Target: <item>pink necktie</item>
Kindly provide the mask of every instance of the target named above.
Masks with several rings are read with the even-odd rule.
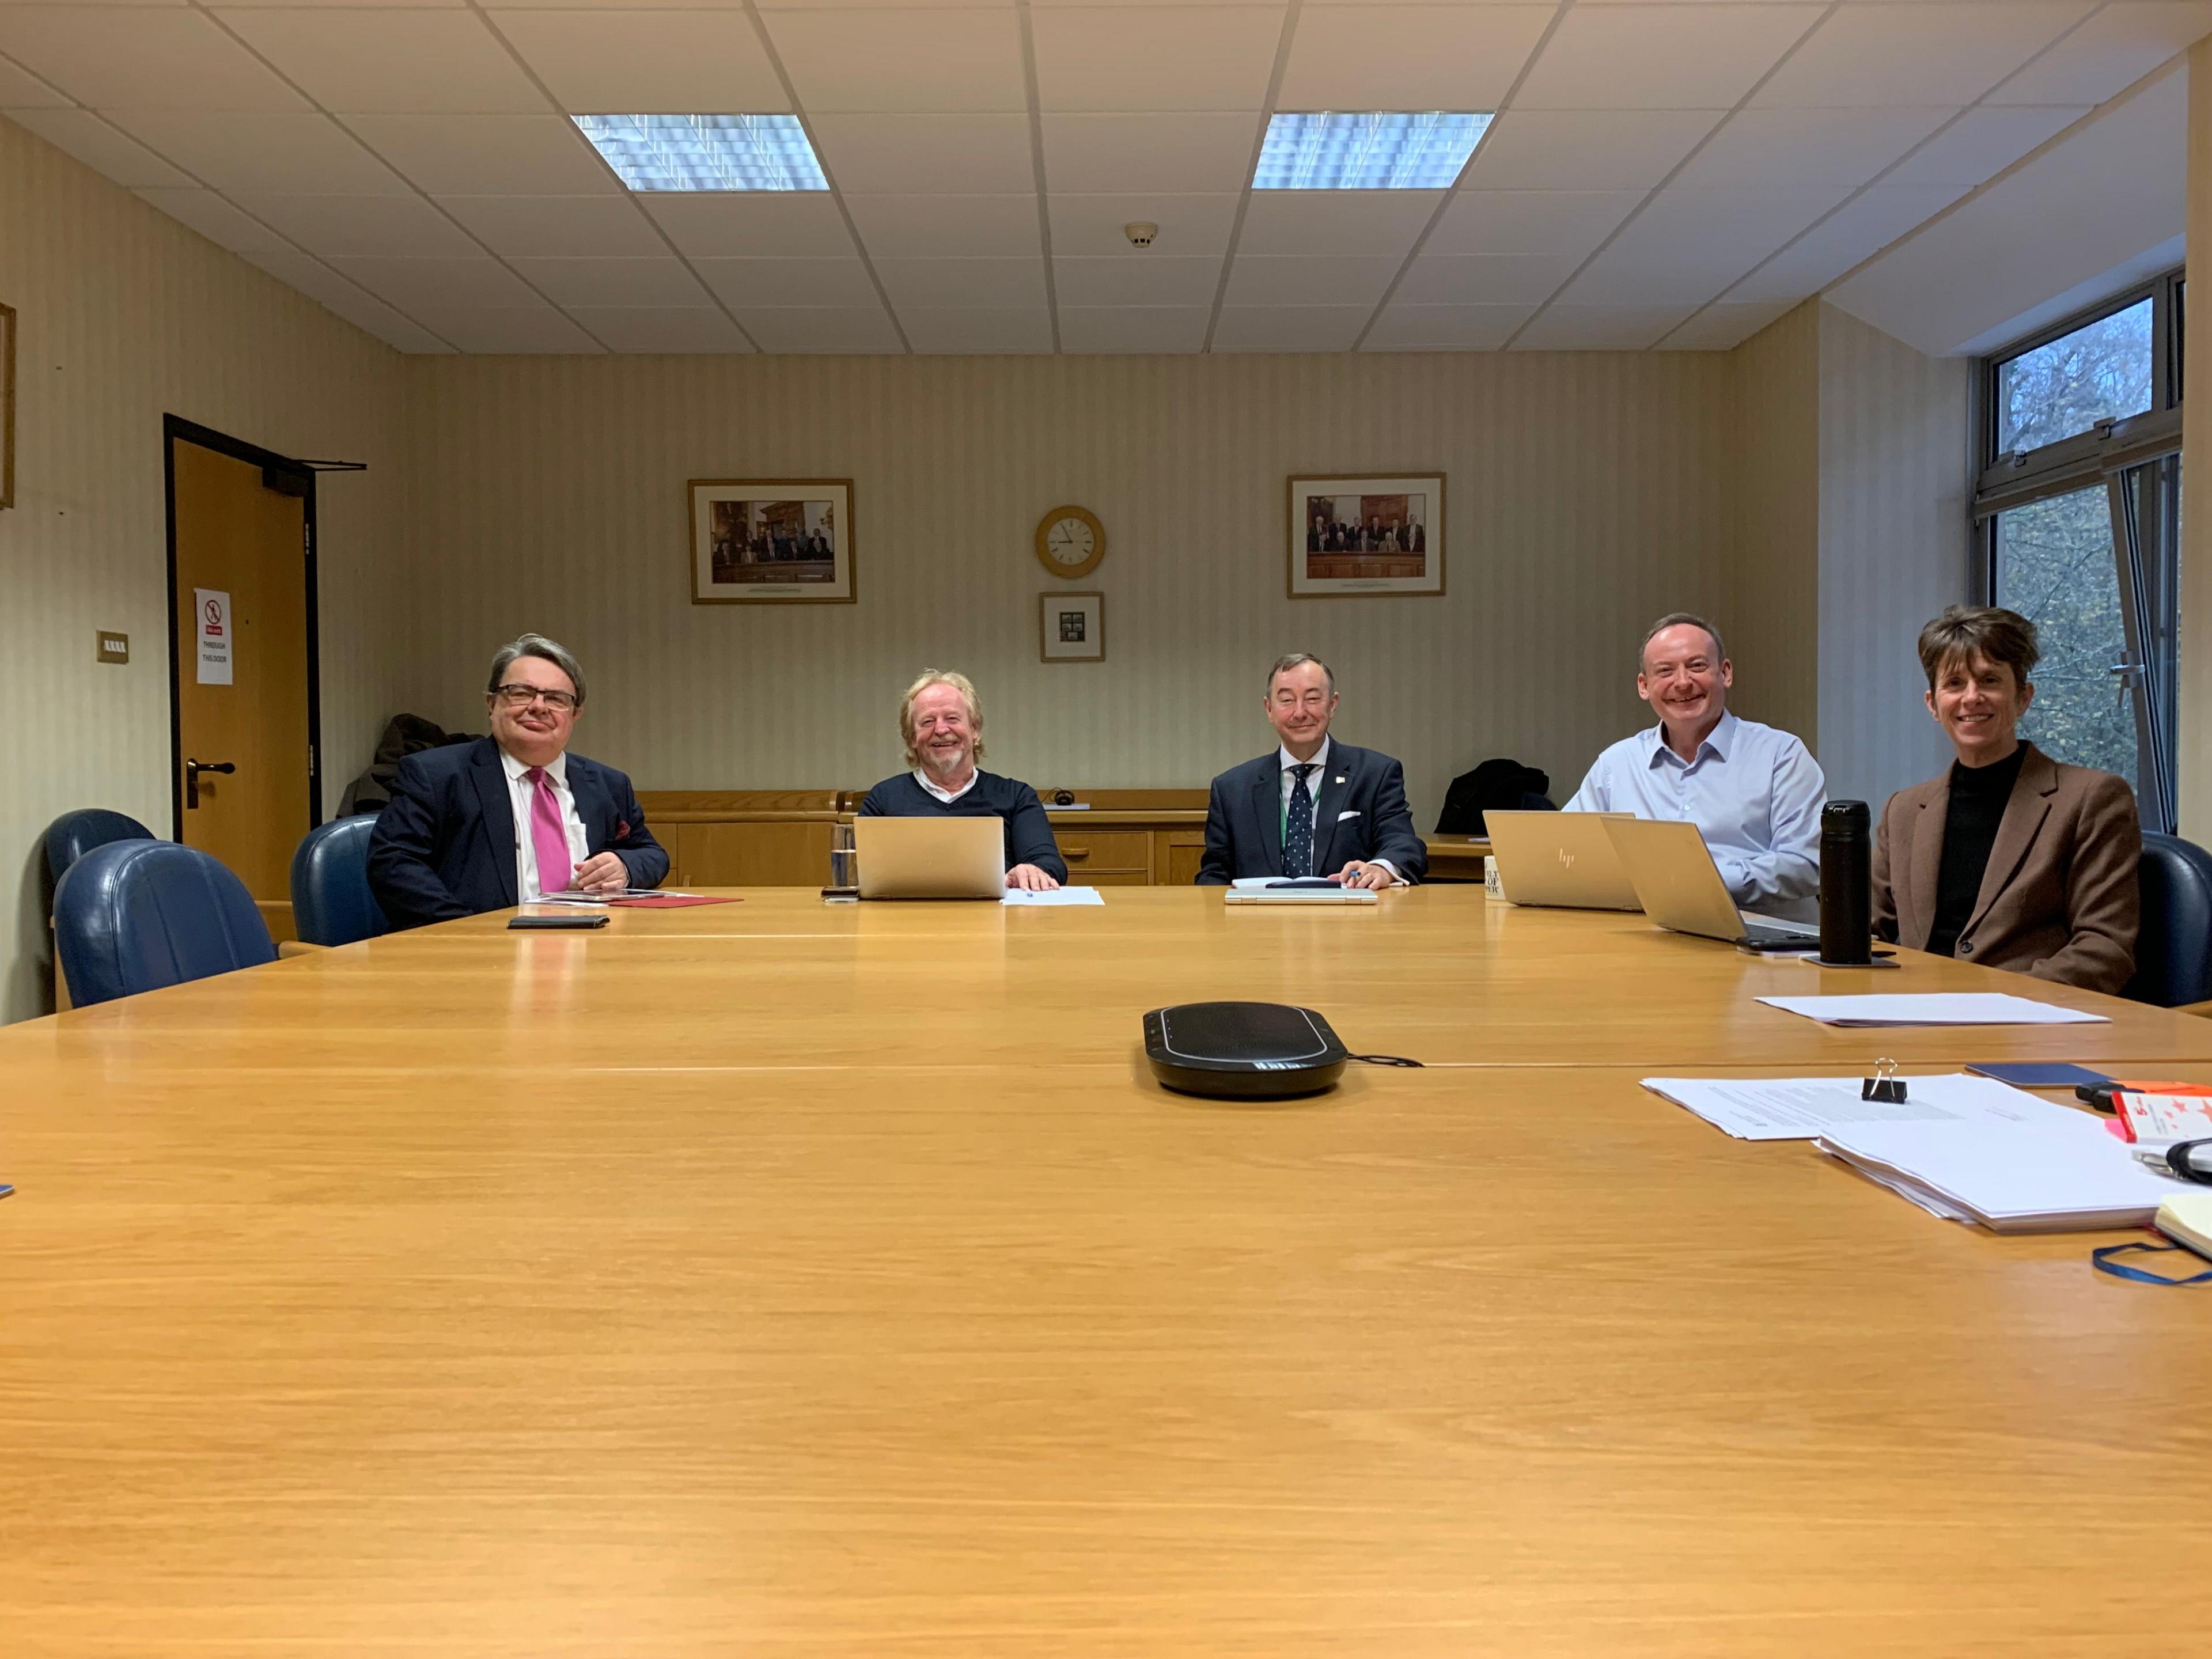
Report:
[[[531,831],[536,854],[540,894],[559,892],[570,887],[574,871],[559,802],[544,769],[532,767],[525,775],[534,787],[531,818]]]

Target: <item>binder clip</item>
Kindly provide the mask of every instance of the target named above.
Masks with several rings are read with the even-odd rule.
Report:
[[[1887,1059],[1877,1060],[1875,1076],[1863,1080],[1861,1100],[1888,1103],[1905,1103],[1907,1097],[1905,1083],[1896,1075],[1896,1061]]]

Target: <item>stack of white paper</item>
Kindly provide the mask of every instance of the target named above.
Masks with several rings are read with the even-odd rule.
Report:
[[[1955,1122],[1965,1117],[1988,1115],[2008,1121],[2027,1115],[2079,1116],[2077,1113],[1990,1079],[1960,1074],[1907,1079],[1907,1100],[1896,1103],[1861,1099],[1862,1079],[1852,1078],[1736,1079],[1652,1078],[1642,1079],[1642,1086],[1687,1109],[1735,1138],[1753,1140],[1812,1139],[1840,1127],[1870,1123]]]
[[[1003,905],[1054,907],[1103,905],[1104,901],[1098,889],[1081,886],[1064,886],[1058,889],[1042,891],[1016,889],[1007,889],[1001,901]]]
[[[2107,1017],[2000,993],[1974,994],[1913,994],[1817,996],[1763,996],[1756,1000],[1832,1025],[1853,1027],[2109,1023]]]

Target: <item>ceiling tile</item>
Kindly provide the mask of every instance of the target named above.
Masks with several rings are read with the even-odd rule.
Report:
[[[525,281],[556,305],[568,310],[582,307],[702,307],[710,304],[699,280],[680,259],[665,257],[635,258],[535,257],[514,259],[512,266]]]
[[[628,354],[750,354],[752,349],[735,324],[720,310],[710,307],[577,307],[569,309],[572,318],[613,351]]]
[[[1527,312],[1551,297],[1579,264],[1580,256],[1556,254],[1493,254],[1490,255],[1425,255],[1413,263],[1393,299],[1393,310],[1405,305],[1447,307],[1494,306],[1507,309],[1518,305]]]
[[[653,224],[628,195],[518,197],[459,195],[440,197],[437,203],[493,252],[501,256],[645,257],[666,252],[666,246]]]
[[[1989,96],[1989,103],[2094,106],[2104,102],[2212,30],[2212,0],[2131,0],[2107,6]]]
[[[1240,254],[1234,263],[1224,303],[1241,307],[1375,306],[1403,263],[1401,258],[1345,256],[1285,257]]]
[[[1954,108],[1892,107],[1826,109],[1762,108],[1741,111],[1727,121],[1674,179],[1669,188],[1717,190],[1864,184],[1869,181],[1958,112]]]
[[[1034,193],[992,195],[846,195],[844,198],[863,242],[872,255],[891,257],[1034,257],[1042,252],[1037,200]]]
[[[69,107],[8,110],[5,117],[115,182],[127,187],[192,187],[194,179],[106,119],[88,111]]]
[[[619,194],[623,189],[566,117],[550,114],[356,114],[345,123],[362,140],[425,191],[432,194],[503,195]]]
[[[1052,351],[1051,321],[1044,308],[902,308],[898,315],[915,353],[934,354],[1042,354]]]
[[[196,11],[166,9],[120,12],[98,6],[0,6],[0,52],[86,105],[101,108],[159,109],[270,112],[307,110],[308,102],[204,15]]]
[[[213,191],[194,188],[155,188],[137,190],[137,196],[219,246],[237,252],[297,252],[283,237]]]
[[[1822,15],[1818,4],[1581,5],[1567,13],[1515,98],[1516,108],[1726,108],[1734,106]]]
[[[1916,0],[1911,4],[1847,4],[1838,9],[1754,97],[1756,106],[1795,107],[1966,105],[1981,97],[2091,9],[2091,0],[2008,0],[2001,8],[1981,0]]]
[[[312,9],[243,10],[222,14],[226,23],[325,108],[335,112],[523,112],[544,110],[547,102],[480,18],[467,11]]]
[[[804,107],[811,112],[1025,112],[1027,101],[1016,15],[1011,8],[993,9],[775,11],[763,19]]]
[[[1494,350],[1502,349],[1513,332],[1534,313],[1534,304],[1413,304],[1394,301],[1376,322],[1362,345],[1363,351],[1462,349]]]
[[[1035,12],[1031,21],[1041,107],[1052,112],[1104,111],[1256,110],[1263,106],[1281,33],[1284,7],[1209,6],[1066,9]]]
[[[835,200],[825,194],[811,192],[730,195],[659,195],[637,198],[684,255],[699,257],[851,257],[854,252],[853,239]]]
[[[530,307],[542,302],[509,269],[488,257],[417,258],[341,255],[327,261],[333,268],[401,310],[417,315],[434,308]]]
[[[1059,310],[1062,352],[1071,354],[1192,354],[1201,349],[1211,314],[1210,307],[1121,307],[1101,308],[1061,305]]]
[[[1477,190],[1607,191],[1650,187],[1664,178],[1722,118],[1722,111],[1515,111],[1506,113],[1493,125],[1470,165],[1466,186]]]
[[[1151,252],[1140,258],[1082,256],[1054,259],[1055,296],[1060,307],[1210,307],[1219,283],[1222,260],[1219,256],[1172,256]]]
[[[1239,197],[1232,193],[1185,195],[1157,193],[1133,195],[1091,195],[1054,192],[1048,199],[1054,252],[1060,255],[1119,255],[1125,256],[1218,254],[1226,251]],[[1125,227],[1133,222],[1157,224],[1158,232],[1151,249],[1138,251],[1127,240]]]
[[[880,306],[879,296],[863,262],[848,252],[845,257],[702,258],[695,262],[696,270],[715,294],[734,309],[790,307],[868,308]]]
[[[905,349],[890,319],[878,304],[863,307],[791,307],[739,311],[737,318],[764,352],[784,354],[902,354]]]
[[[346,321],[401,350],[422,354],[450,354],[454,347],[308,256],[295,252],[246,252],[241,257]]]
[[[1795,308],[1796,302],[1777,301],[1759,303],[1719,303],[1707,307],[1664,337],[1658,349],[1668,350],[1723,350],[1733,349]]]
[[[1724,297],[1730,301],[1764,302],[1801,300],[1818,292],[1966,193],[1965,185],[1894,186],[1886,183],[1860,192],[1732,287]]]
[[[546,305],[529,307],[481,308],[459,307],[418,313],[424,325],[451,342],[461,351],[476,354],[564,354],[599,355],[604,349],[562,313]]]
[[[1463,190],[1454,198],[1424,248],[1425,254],[1565,254],[1581,258],[1595,249],[1644,198],[1644,191],[1575,191]]]
[[[997,307],[1016,308],[1042,305],[1045,301],[1042,264],[1040,258],[877,258],[873,264],[887,294],[903,320],[909,307],[919,307],[962,310]]]
[[[811,121],[818,155],[841,193],[1013,194],[1036,189],[1027,118],[1024,114],[824,115]]]
[[[741,9],[720,11],[516,11],[500,15],[495,23],[563,107],[575,112],[782,112],[791,106],[751,22]]]
[[[2087,109],[2070,107],[1980,107],[1966,110],[1955,124],[1938,135],[1881,181],[1885,185],[1957,185],[1972,188],[1996,175],[2087,113]]]
[[[1712,299],[1844,198],[1846,189],[1692,192],[1673,187],[1663,192],[1580,273],[1562,297],[1569,304],[1608,306],[1703,302]]]
[[[1372,313],[1372,306],[1224,307],[1215,330],[1212,349],[1221,352],[1340,352],[1348,350]]]
[[[1175,112],[1162,114],[1047,114],[1042,118],[1047,180],[1051,191],[1105,194],[1150,191],[1190,193],[1241,191],[1249,180],[1263,125],[1256,112]]]
[[[1622,307],[1553,304],[1535,319],[1514,343],[1515,349],[1638,349],[1649,348],[1690,316],[1696,307],[1692,305]]]
[[[1558,9],[1551,4],[1382,5],[1304,7],[1275,107],[1291,110],[1352,109],[1493,111],[1498,107]]]
[[[29,107],[68,107],[70,102],[67,95],[41,81],[30,72],[4,60],[0,60],[0,111]]]
[[[144,111],[118,112],[113,118],[146,144],[214,188],[231,191],[342,194],[407,194],[408,185],[334,121],[321,114],[208,113]]]
[[[477,255],[483,250],[432,204],[416,196],[320,196],[240,194],[239,204],[273,227],[307,252],[318,255],[385,254],[399,256]]]
[[[1238,244],[1239,253],[1294,255],[1351,252],[1376,257],[1404,258],[1444,198],[1442,191],[1271,191],[1253,192]]]

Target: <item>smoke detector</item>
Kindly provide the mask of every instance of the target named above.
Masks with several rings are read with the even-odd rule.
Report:
[[[1125,234],[1133,246],[1140,249],[1152,246],[1159,229],[1156,223],[1138,222],[1127,224],[1123,227]]]

